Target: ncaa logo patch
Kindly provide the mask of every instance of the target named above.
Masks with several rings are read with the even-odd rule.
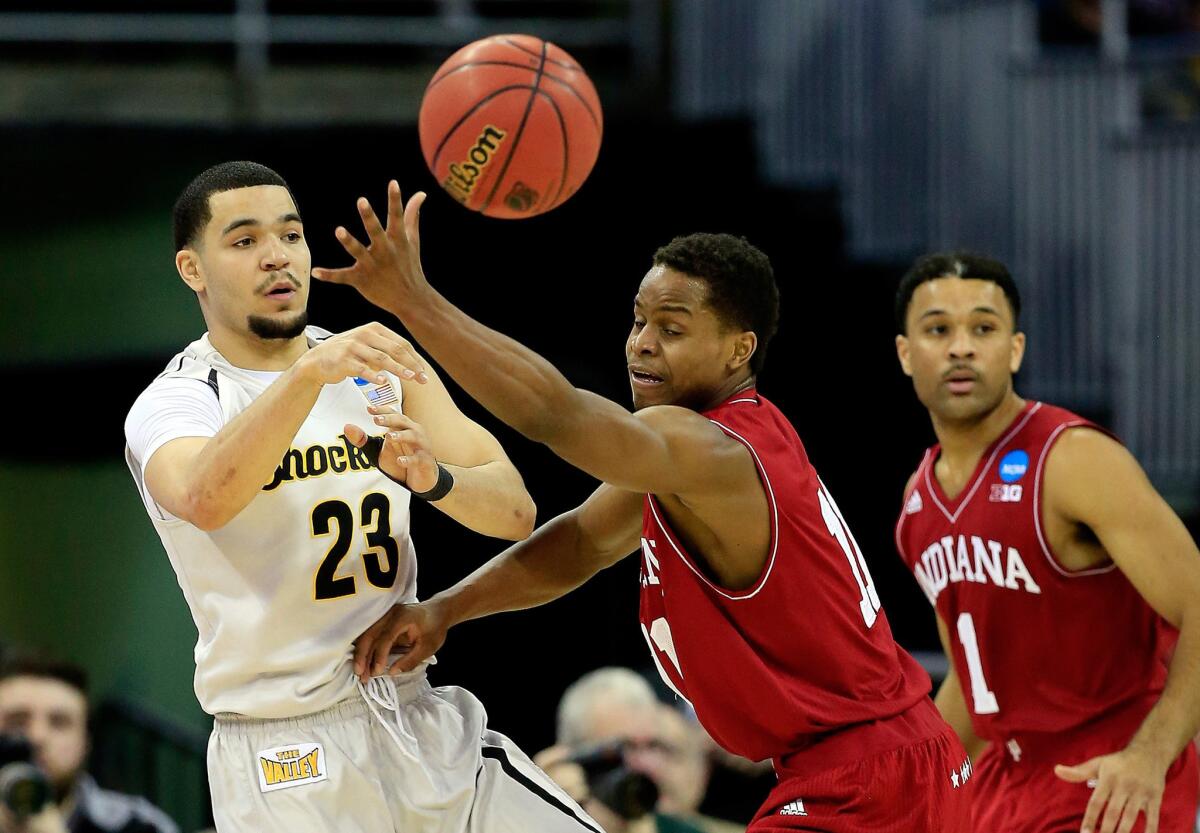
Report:
[[[328,776],[323,747],[321,743],[301,743],[264,750],[257,752],[258,773],[260,788],[263,793],[327,780]]]
[[[1028,454],[1023,450],[1014,450],[1006,454],[1000,461],[998,472],[1001,480],[1007,483],[1013,483],[1019,480],[1027,473],[1029,462]]]

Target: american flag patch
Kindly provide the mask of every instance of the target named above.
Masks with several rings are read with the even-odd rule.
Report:
[[[354,380],[360,391],[372,406],[384,406],[398,402],[398,398],[389,381],[381,384],[371,383],[366,380],[356,377]]]

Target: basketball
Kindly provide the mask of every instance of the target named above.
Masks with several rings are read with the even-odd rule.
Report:
[[[585,181],[597,159],[602,133],[602,113],[595,88],[583,69],[568,53],[553,44],[529,35],[497,35],[474,42],[457,51],[439,68],[425,90],[419,113],[419,134],[423,154],[430,171],[448,193],[467,208],[495,218],[518,219],[545,213],[569,199]]]

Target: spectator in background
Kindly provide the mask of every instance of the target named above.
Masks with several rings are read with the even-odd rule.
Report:
[[[712,743],[700,727],[674,708],[660,702],[646,679],[625,668],[603,668],[585,675],[569,687],[560,701],[557,719],[557,744],[536,755],[535,761],[593,816],[608,833],[734,833],[745,830],[745,825],[699,815],[698,808],[705,794],[711,770],[709,755]],[[611,744],[619,744],[626,768],[647,777],[657,786],[659,795],[654,814],[630,822],[593,797],[585,771],[572,758]]]
[[[178,833],[177,825],[144,798],[129,796],[101,789],[83,769],[89,749],[87,678],[83,669],[69,664],[32,659],[11,662],[0,669],[0,734],[23,736],[33,748],[33,763],[44,773],[51,787],[52,801],[39,815],[19,823],[5,807],[0,806],[0,833]]]

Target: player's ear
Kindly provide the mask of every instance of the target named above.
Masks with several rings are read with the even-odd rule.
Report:
[[[901,368],[905,375],[911,377],[912,373],[910,359],[910,346],[908,338],[902,334],[898,334],[895,338],[896,349]]]
[[[1010,372],[1016,374],[1019,370],[1022,363],[1026,345],[1026,335],[1022,332],[1015,332],[1011,339]]]
[[[738,334],[733,340],[732,353],[729,364],[730,370],[737,370],[750,360],[757,348],[757,335],[749,330]]]
[[[185,248],[177,252],[175,260],[177,270],[181,278],[194,292],[201,293],[205,288],[205,283],[196,250],[189,248]]]

